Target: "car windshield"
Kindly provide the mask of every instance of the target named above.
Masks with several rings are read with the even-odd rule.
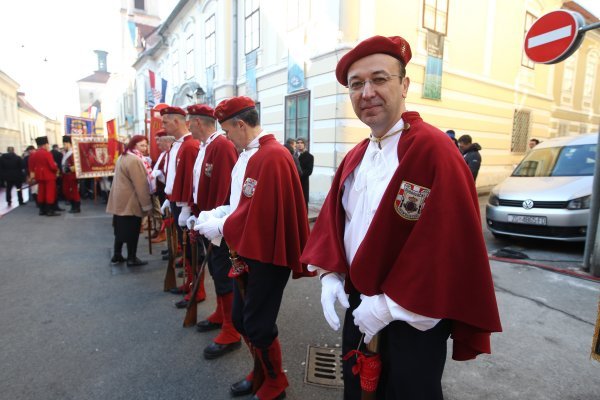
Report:
[[[592,176],[595,168],[596,152],[596,144],[581,145],[536,149],[530,152],[521,162],[513,172],[512,177],[538,177],[561,176]]]

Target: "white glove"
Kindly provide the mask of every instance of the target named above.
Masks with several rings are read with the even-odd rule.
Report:
[[[151,172],[151,176],[155,178],[157,178],[161,176],[163,176],[163,175],[162,171],[157,169],[158,170],[154,170]]]
[[[361,304],[354,310],[352,314],[354,317],[354,324],[358,327],[361,332],[365,334],[364,341],[365,343],[369,343],[373,337],[381,330],[387,326],[393,319],[386,301],[385,295],[381,294],[380,295],[370,296],[361,295]]]
[[[196,222],[196,227],[193,229],[197,230],[198,225],[203,223],[209,220],[211,217],[210,211],[201,211],[199,215]]]
[[[201,234],[205,236],[207,239],[212,240],[218,237],[222,236],[222,231],[225,219],[223,218],[215,218],[211,216],[207,221],[198,224],[193,228]]]
[[[187,226],[186,225],[187,221],[191,214],[191,207],[187,206],[183,206],[179,215],[178,220],[178,225],[183,228]]]
[[[343,282],[340,276],[336,273],[329,273],[323,277],[321,281],[322,285],[321,302],[325,318],[332,329],[337,331],[340,326],[340,321],[335,309],[335,305],[336,299],[345,308],[349,308],[348,295],[344,292]]]
[[[170,202],[167,198],[163,203],[160,209],[161,213],[164,214],[165,214],[166,210],[170,208]]]
[[[186,224],[187,228],[190,230],[192,230],[197,222],[196,221],[196,217],[193,215],[192,215],[187,219]]]
[[[221,218],[229,214],[230,212],[230,206],[228,205],[223,205],[207,212],[212,216],[216,218]]]

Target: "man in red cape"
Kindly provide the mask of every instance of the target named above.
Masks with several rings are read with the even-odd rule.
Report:
[[[280,399],[284,397],[288,382],[282,366],[282,357],[276,322],[284,290],[291,272],[294,278],[313,275],[298,260],[308,236],[308,220],[300,181],[291,154],[271,134],[264,132],[258,122],[258,115],[253,99],[241,96],[222,101],[215,109],[215,114],[227,136],[241,152],[232,173],[230,204],[213,210],[200,213],[195,229],[211,240],[222,235],[229,246],[234,262],[229,274],[237,280],[234,290],[232,317],[235,328],[243,336],[253,355],[260,365],[265,378],[252,399]],[[231,386],[231,395],[238,396],[251,393],[254,377],[252,373],[243,379]]]
[[[38,191],[37,200],[40,210],[38,215],[55,216],[60,216],[60,214],[56,213],[53,207],[57,197],[56,190],[56,183],[58,168],[51,153],[48,150],[50,147],[47,136],[36,137],[35,140],[38,147],[37,151],[33,152],[30,157],[28,167],[34,178],[38,184]]]
[[[453,359],[469,361],[481,353],[490,353],[490,333],[501,331],[493,284],[481,227],[477,194],[470,172],[456,148],[443,132],[424,122],[417,112],[406,112],[405,100],[410,82],[404,69],[411,57],[410,45],[402,38],[375,36],[360,43],[340,60],[336,69],[336,79],[348,89],[353,108],[359,119],[372,129],[370,136],[349,152],[338,168],[328,195],[301,258],[302,262],[319,272],[322,284],[321,301],[326,319],[333,329],[338,329],[340,324],[333,305],[338,301],[347,308],[343,331],[343,353],[347,353],[377,336],[383,365],[376,398],[426,400],[443,398],[441,382],[446,356],[446,344],[449,336],[453,337]],[[351,357],[344,362],[344,399],[359,399],[361,394],[359,378],[351,372],[357,358]]]
[[[189,128],[194,136],[198,138],[202,143],[193,168],[193,198],[189,199],[193,215],[188,218],[188,228],[192,229],[192,223],[197,223],[197,218],[200,212],[210,210],[223,205],[229,204],[231,173],[238,157],[237,152],[232,142],[226,139],[223,134],[216,131],[216,122],[213,109],[209,106],[204,104],[198,104],[187,107]],[[241,347],[241,336],[234,328],[231,317],[233,300],[233,281],[228,275],[231,264],[229,258],[229,249],[224,241],[214,241],[208,261],[208,267],[214,282],[217,304],[216,310],[204,320],[197,323],[197,329],[200,333],[220,329],[219,333],[204,350],[203,355],[208,359],[214,359]],[[205,238],[199,237],[199,240],[205,240],[206,247],[210,244]]]
[[[167,162],[167,171],[165,187],[167,198],[160,209],[164,212],[165,208],[170,207],[178,234],[178,242],[182,246],[183,234],[182,228],[186,226],[186,222],[192,212],[188,202],[192,196],[193,166],[200,147],[200,142],[192,136],[188,129],[186,121],[186,111],[179,107],[164,107],[160,111],[164,128],[167,134],[176,138],[169,152]],[[180,294],[189,292],[193,283],[193,272],[191,266],[191,247],[186,242],[185,273],[186,279],[182,286],[171,291],[176,294]],[[196,299],[197,302],[203,301],[206,296],[203,282],[201,282]],[[177,308],[186,308],[188,301],[184,299],[176,303]]]

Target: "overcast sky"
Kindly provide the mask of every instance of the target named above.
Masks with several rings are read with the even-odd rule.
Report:
[[[97,69],[97,59],[93,50],[98,49],[109,51],[108,68],[112,72],[119,62],[120,28],[120,0],[32,0],[28,1],[8,0],[0,0],[0,69],[20,84],[20,90],[26,93],[28,99],[37,109],[49,117],[61,120],[65,114],[78,115],[79,111],[76,81],[89,75]],[[580,0],[579,3],[600,18],[600,0]],[[165,6],[160,15],[164,19],[169,15],[170,9]],[[177,0],[161,0],[161,4],[173,6]]]

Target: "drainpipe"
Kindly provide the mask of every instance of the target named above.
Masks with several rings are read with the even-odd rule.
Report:
[[[234,51],[233,58],[233,97],[238,96],[238,88],[237,84],[238,74],[238,0],[233,0],[233,53]]]

